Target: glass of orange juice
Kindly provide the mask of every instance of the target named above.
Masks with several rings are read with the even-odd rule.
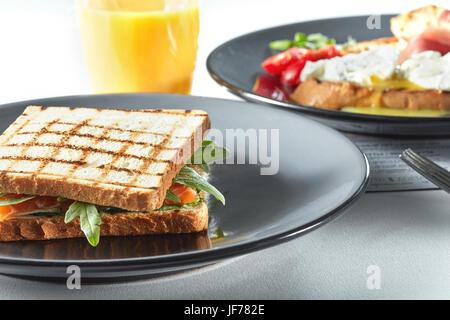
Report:
[[[80,31],[84,54],[92,84],[94,93],[134,92],[152,92],[189,94],[191,89],[198,45],[199,23],[199,9],[198,0],[78,0],[78,7]]]

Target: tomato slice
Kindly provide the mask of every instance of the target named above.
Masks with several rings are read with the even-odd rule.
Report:
[[[268,72],[275,75],[279,75],[292,63],[300,60],[308,51],[308,49],[298,48],[291,48],[287,50],[277,54],[268,58],[263,62],[261,66]]]
[[[327,45],[319,49],[314,50],[310,50],[306,55],[306,59],[309,61],[316,61],[324,59],[330,59],[335,57],[342,56],[342,55],[337,49],[334,45]]]
[[[43,210],[48,209],[60,207],[61,203],[57,201],[57,198],[55,197],[38,196],[38,197],[28,200],[18,204],[12,205],[0,206],[0,221],[6,220],[18,215],[43,209]],[[0,200],[11,198],[15,198],[24,197],[23,195],[8,195],[0,198]]]
[[[300,75],[307,61],[306,56],[304,58],[288,66],[281,74],[281,82],[288,85],[296,85],[300,84]]]
[[[164,203],[167,204],[186,204],[194,202],[197,198],[197,193],[194,189],[189,187],[182,184],[174,183],[170,188],[171,191],[180,198],[181,202],[174,202],[166,199]]]
[[[268,58],[262,63],[262,67],[268,72],[274,75],[280,76],[280,79],[283,84],[294,86],[300,84],[300,75],[307,61],[316,61],[324,59],[330,59],[341,55],[341,54],[334,45],[328,45],[316,50],[300,48],[292,48]]]

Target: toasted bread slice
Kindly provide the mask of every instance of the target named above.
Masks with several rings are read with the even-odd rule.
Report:
[[[344,107],[352,106],[365,107],[376,106],[390,108],[416,110],[426,109],[437,110],[450,110],[450,92],[434,90],[418,90],[398,89],[380,90],[369,87],[364,87],[348,82],[340,82],[320,81],[314,78],[308,78],[305,82],[301,83],[291,95],[291,99],[298,104],[325,109],[339,110]]]
[[[191,156],[194,150],[200,146],[206,132],[210,127],[210,121],[207,113],[199,110],[161,110],[157,109],[137,110],[118,110],[104,109],[28,106],[24,112],[0,137],[0,193],[28,194],[33,195],[57,196],[102,206],[115,207],[133,211],[151,211],[161,207],[173,179]]]
[[[425,31],[428,27],[441,27],[450,29],[450,20],[445,15],[449,14],[445,8],[433,5],[428,5],[397,16],[391,19],[391,30],[396,38],[403,39],[407,41],[414,37],[419,35]]]
[[[130,236],[156,234],[165,234],[169,233],[173,234],[199,232],[207,229],[208,225],[208,209],[205,202],[202,202],[194,207],[186,208],[181,208],[176,210],[145,212],[129,212],[108,214],[110,213],[101,214],[101,236]],[[64,221],[64,215],[56,215],[54,216],[26,216],[19,218],[15,218],[0,222],[0,241],[4,242],[24,240],[42,240],[86,237],[80,227],[79,217],[67,224]]]

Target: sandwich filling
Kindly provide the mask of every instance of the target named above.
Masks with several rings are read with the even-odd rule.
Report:
[[[60,197],[55,197],[35,195],[11,194],[0,194],[0,221],[4,221],[9,219],[26,218],[30,218],[45,215],[64,215],[66,224],[79,217],[80,219],[80,226],[91,245],[95,246],[99,243],[101,219],[101,214],[113,214],[117,212],[127,212],[123,209],[99,206],[94,204],[85,203]],[[212,141],[204,140],[200,149],[192,155],[191,160],[180,171],[174,178],[171,186],[167,191],[165,200],[161,208],[153,211],[165,211],[191,207],[195,206],[204,201],[203,193],[207,193],[212,195],[223,204],[225,204],[225,199],[222,193],[208,182],[206,176],[210,171],[210,163],[227,158],[227,151],[217,145]]]

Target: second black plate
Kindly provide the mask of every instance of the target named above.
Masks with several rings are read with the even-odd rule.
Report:
[[[270,28],[240,36],[221,45],[210,54],[207,60],[207,68],[213,79],[227,88],[233,93],[244,99],[254,102],[274,105],[280,107],[294,109],[336,129],[349,132],[381,135],[402,136],[450,136],[450,117],[433,118],[429,117],[407,117],[370,115],[350,113],[339,111],[320,109],[276,100],[264,97],[253,92],[253,87],[258,76],[264,72],[260,65],[265,59],[273,54],[268,46],[270,41],[282,39],[292,38],[296,32],[311,33],[321,33],[336,39],[338,43],[346,42],[348,34],[360,41],[392,36],[390,29],[390,20],[394,15],[381,15],[380,20],[381,29],[368,29],[367,24],[368,16],[357,16],[309,21]]]

